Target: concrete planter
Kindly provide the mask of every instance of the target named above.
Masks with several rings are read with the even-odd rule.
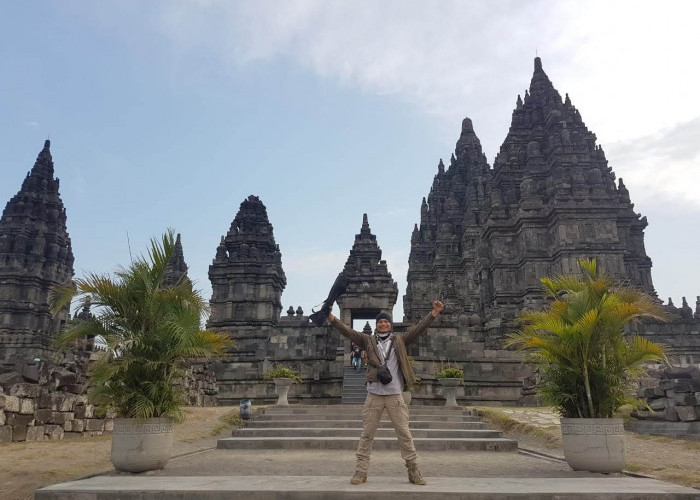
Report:
[[[277,406],[289,406],[288,399],[287,400],[288,393],[293,382],[292,378],[274,378],[273,380],[275,384],[275,391],[278,396],[278,399],[276,403]]]
[[[624,468],[626,463],[626,450],[623,421],[621,418],[561,418],[562,443],[566,460],[572,469],[603,473],[621,472]]]
[[[446,400],[445,407],[457,407],[458,405],[456,401],[456,393],[457,387],[461,384],[462,380],[459,378],[441,378],[437,380],[443,388],[443,395]]]
[[[412,393],[409,391],[403,391],[402,394],[403,399],[405,403],[407,406],[410,405],[410,404],[412,400]]]
[[[116,469],[120,471],[133,472],[140,472],[163,469],[169,460],[171,453],[173,441],[173,418],[161,418],[139,419],[115,418],[111,451],[111,459]]]

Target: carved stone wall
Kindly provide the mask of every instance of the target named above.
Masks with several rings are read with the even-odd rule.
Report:
[[[47,139],[34,165],[24,180],[19,191],[7,204],[0,219],[0,372],[14,369],[14,365],[26,359],[50,357],[54,352],[52,345],[53,338],[69,318],[68,308],[54,316],[50,311],[49,301],[52,288],[69,283],[72,279],[74,259],[66,226],[66,212],[59,194],[59,180],[54,177],[54,167],[50,150],[50,143]]]

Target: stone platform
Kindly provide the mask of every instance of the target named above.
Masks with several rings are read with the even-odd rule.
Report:
[[[343,407],[270,408],[264,414],[281,420],[255,418],[242,429],[233,431],[235,437],[219,440],[218,448],[172,459],[164,470],[138,475],[114,473],[44,488],[36,492],[36,500],[145,500],[152,499],[179,500],[252,499],[319,500],[323,499],[402,500],[422,499],[447,500],[535,499],[554,500],[583,499],[700,499],[700,491],[654,480],[573,471],[562,461],[518,452],[517,446],[498,452],[439,445],[421,449],[423,442],[465,442],[469,440],[500,440],[500,431],[490,430],[471,413],[461,409],[411,408],[412,425],[416,438],[419,465],[428,482],[427,487],[408,484],[404,465],[398,449],[383,449],[381,444],[373,451],[367,484],[356,486],[348,484],[356,463],[353,450],[362,428],[355,415],[359,407]],[[315,450],[301,443],[315,440],[349,443],[343,452],[335,445]],[[386,421],[379,432],[377,443],[397,441]],[[472,438],[475,432],[491,433],[486,437]],[[435,438],[441,433],[462,437]],[[340,420],[317,418],[335,414]],[[227,443],[237,443],[236,450],[230,449]],[[459,421],[465,417],[473,417],[475,421]],[[271,450],[268,443],[276,443]]]
[[[653,480],[617,477],[594,480],[571,478],[447,478],[428,477],[428,486],[416,486],[408,483],[404,477],[387,477],[358,486],[350,485],[346,476],[232,476],[198,477],[149,477],[103,476],[39,489],[34,496],[36,500],[151,500],[225,500],[270,500],[282,498],[286,500],[332,500],[341,499],[364,500],[494,500],[527,499],[551,500],[586,499],[609,500],[700,499],[700,491]]]

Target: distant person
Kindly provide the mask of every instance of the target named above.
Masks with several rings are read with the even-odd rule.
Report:
[[[418,468],[416,452],[409,426],[409,410],[402,397],[404,384],[412,385],[416,380],[406,352],[406,345],[413,343],[443,310],[445,306],[439,301],[434,301],[432,311],[404,333],[394,333],[391,318],[388,314],[381,313],[376,316],[376,334],[371,336],[354,331],[330,313],[327,321],[352,342],[366,351],[368,360],[367,383],[368,394],[362,411],[363,429],[356,455],[356,471],[350,482],[355,485],[366,483],[373,440],[385,408],[395,429],[408,472],[408,478],[411,483],[421,485],[426,484]]]
[[[355,371],[360,372],[362,365],[362,353],[363,351],[359,345],[353,344],[351,355],[351,361],[352,365],[355,369]]]

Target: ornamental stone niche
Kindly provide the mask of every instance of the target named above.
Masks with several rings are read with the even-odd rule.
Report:
[[[346,292],[337,300],[340,310],[340,320],[351,326],[354,319],[374,319],[378,313],[383,312],[391,315],[398,296],[398,288],[387,267],[386,261],[381,259],[382,253],[376,241],[376,236],[371,233],[368,221],[367,214],[363,214],[363,221],[360,233],[355,236],[355,241],[345,265],[343,271],[349,282]]]
[[[54,167],[50,150],[50,141],[47,140],[34,165],[24,180],[19,191],[7,204],[0,220],[0,371],[12,370],[16,362],[25,358],[44,357],[53,351],[51,345],[54,337],[69,318],[68,308],[54,316],[50,311],[49,299],[52,288],[70,283],[74,273],[73,266],[74,259],[66,226],[66,212],[59,193],[59,180],[54,177]]]
[[[235,326],[274,325],[278,323],[282,309],[281,296],[286,284],[286,278],[282,267],[280,250],[274,239],[273,228],[269,221],[265,206],[258,197],[251,195],[241,203],[239,211],[235,217],[226,236],[222,237],[213,262],[209,269],[209,278],[212,284],[213,294],[210,302],[211,315],[206,327],[213,329],[228,329]]]

